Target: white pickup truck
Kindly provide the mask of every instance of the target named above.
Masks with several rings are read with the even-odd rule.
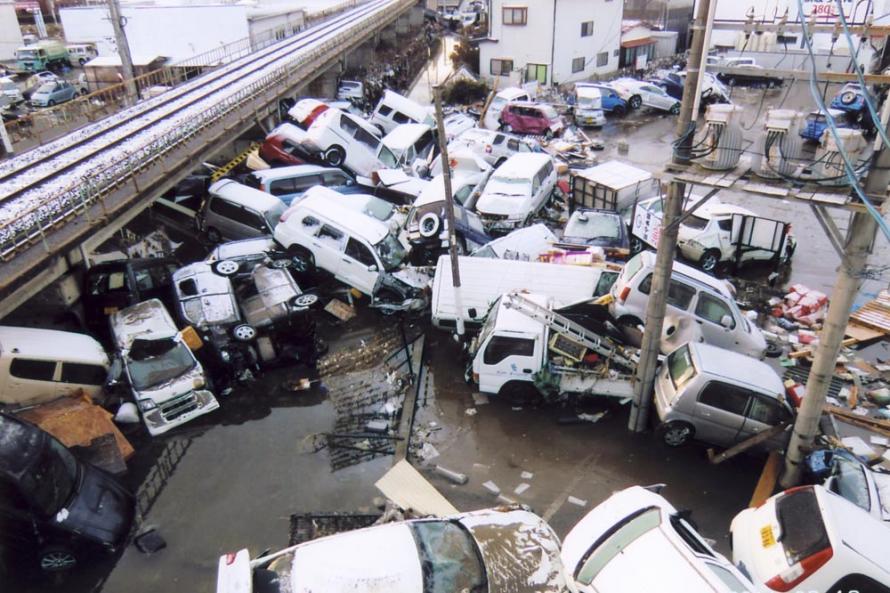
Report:
[[[553,311],[553,299],[542,295],[513,292],[504,295],[493,305],[479,334],[470,344],[473,381],[478,384],[480,392],[497,395],[518,403],[540,400],[542,396],[549,399],[580,395],[597,395],[625,399],[633,396],[632,376],[636,365],[636,354]]]

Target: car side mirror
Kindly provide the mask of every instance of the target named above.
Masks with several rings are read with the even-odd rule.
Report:
[[[729,315],[725,315],[721,318],[720,323],[724,328],[729,329],[732,327],[733,323],[732,319]]]
[[[378,268],[376,264],[371,264],[373,265],[369,265],[367,268],[369,272],[377,272],[378,270]]]

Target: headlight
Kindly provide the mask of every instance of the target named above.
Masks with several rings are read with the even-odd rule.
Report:
[[[142,399],[137,402],[139,407],[141,411],[146,412],[150,411],[157,408],[157,404],[151,399]]]
[[[692,239],[687,242],[688,246],[694,249],[703,249],[704,246],[699,242],[693,239]]]
[[[205,381],[203,377],[198,377],[193,380],[193,388],[195,389],[199,389],[205,386]]]

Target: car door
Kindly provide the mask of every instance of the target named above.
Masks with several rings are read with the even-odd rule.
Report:
[[[315,260],[315,265],[333,275],[339,279],[339,270],[348,237],[343,232],[329,224],[323,222],[318,228],[311,241],[311,247]]]
[[[695,438],[710,443],[723,446],[729,446],[735,442],[745,422],[745,413],[748,405],[749,395],[747,391],[729,383],[713,380],[707,383],[698,394],[695,405],[693,415],[695,422]]]
[[[125,264],[118,266],[101,266],[87,271],[86,292],[84,296],[85,313],[88,324],[98,327],[107,325],[107,316],[130,305],[132,301],[131,281],[127,272]]]
[[[375,286],[380,274],[380,266],[369,247],[355,237],[348,237],[345,250],[340,262],[338,276],[345,282],[366,294],[373,295]]]
[[[486,344],[483,356],[483,362],[485,366],[485,372],[480,373],[480,391],[488,393],[497,393],[504,384],[511,380],[523,380],[532,381],[534,369],[538,366],[536,362],[541,354],[538,341],[530,337],[496,335]]]
[[[694,309],[695,322],[699,325],[702,335],[707,343],[731,350],[736,350],[739,342],[736,338],[736,332],[738,321],[733,314],[733,312],[724,300],[715,295],[700,290]],[[723,325],[724,321],[728,321],[728,325]]]
[[[354,141],[348,150],[347,159],[347,166],[358,174],[363,175],[369,175],[372,171],[382,167],[382,163],[378,160],[376,156],[379,150],[380,140],[364,129],[359,127],[355,129],[353,137]]]
[[[745,416],[745,421],[738,437],[739,442],[749,438],[780,423],[790,424],[793,418],[790,410],[773,396],[751,391],[749,403]],[[781,433],[770,439],[765,446],[778,447],[783,447],[786,439]]]
[[[248,238],[257,237],[272,233],[272,229],[269,228],[268,224],[264,218],[259,212],[247,207],[240,207],[241,212],[239,219],[235,221],[237,225],[237,231],[239,235],[232,238]]]
[[[178,269],[176,264],[170,261],[159,260],[155,262],[146,262],[132,267],[132,281],[138,295],[136,302],[140,302],[154,297],[166,302],[169,301],[170,288],[172,284],[172,274]]]

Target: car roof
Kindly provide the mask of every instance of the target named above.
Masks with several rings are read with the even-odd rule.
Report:
[[[857,553],[868,558],[879,566],[887,573],[886,560],[886,547],[882,544],[886,541],[888,528],[885,522],[873,516],[865,510],[839,495],[819,485],[813,487],[822,512],[823,520],[834,548],[851,548]]]
[[[43,430],[10,414],[0,412],[0,474],[5,474],[15,478],[23,475],[43,448],[45,440],[49,437]]]
[[[424,134],[432,130],[429,125],[420,123],[406,123],[397,126],[382,138],[382,143],[388,147],[398,150],[403,150],[408,148],[414,144]]]
[[[123,309],[112,314],[110,322],[117,347],[121,350],[129,350],[133,342],[138,339],[157,339],[170,338],[176,336],[178,331],[172,318],[160,299],[150,299]]]
[[[389,227],[384,223],[371,216],[358,211],[346,205],[330,199],[331,197],[319,194],[313,195],[307,195],[297,203],[287,221],[296,220],[295,213],[300,210],[309,210],[326,218],[342,228],[346,229],[350,235],[357,236],[364,239],[373,245],[383,239],[389,232]]]
[[[732,204],[723,203],[713,198],[699,207],[694,211],[693,215],[702,218],[712,219],[723,218],[729,218],[734,214],[738,214],[748,216],[756,216],[755,213],[743,207]],[[700,200],[702,196],[694,196]]]
[[[266,169],[253,171],[249,174],[262,181],[284,178],[295,177],[303,175],[308,175],[316,173],[333,171],[338,172],[343,172],[339,169],[310,164],[302,164],[283,167],[277,167]]]
[[[689,347],[698,370],[705,373],[731,377],[738,381],[770,394],[780,396],[784,394],[784,385],[781,378],[767,363],[746,355],[702,342],[689,342]]]
[[[552,105],[548,103],[542,103],[531,101],[510,101],[508,106],[515,106],[531,108],[537,108],[552,107]]]
[[[542,333],[544,327],[542,323],[511,307],[507,306],[506,298],[502,297],[498,305],[497,316],[495,322],[495,331],[502,330],[507,330],[510,332],[518,332],[530,334],[538,334]],[[540,306],[544,307],[548,306],[549,297],[541,294],[523,293],[522,297]]]
[[[731,299],[733,298],[731,293],[725,282],[691,266],[675,260],[672,269],[672,277],[692,282],[700,287],[711,290]],[[652,251],[648,250],[637,254],[642,258],[644,265],[640,269],[654,267],[656,254]]]
[[[410,99],[391,90],[385,90],[380,102],[396,109],[404,114],[421,122],[428,118],[432,117],[430,110]]]
[[[208,192],[240,205],[249,207],[258,211],[263,211],[277,207],[281,202],[278,198],[267,193],[240,183],[232,179],[223,178],[216,182],[209,187]]]
[[[546,162],[550,161],[551,157],[545,153],[518,153],[511,156],[499,167],[495,170],[494,174],[500,177],[523,178],[532,178]]]
[[[0,326],[0,352],[13,352],[26,357],[31,356],[39,359],[50,360],[72,360],[85,359],[99,356],[106,357],[105,352],[101,345],[91,336],[85,334],[56,330],[8,326]]]
[[[652,179],[653,175],[649,172],[621,161],[613,160],[573,173],[610,189],[621,189]]]
[[[511,100],[524,95],[527,96],[530,94],[525,90],[518,87],[510,87],[500,90],[496,95],[496,97]]]

